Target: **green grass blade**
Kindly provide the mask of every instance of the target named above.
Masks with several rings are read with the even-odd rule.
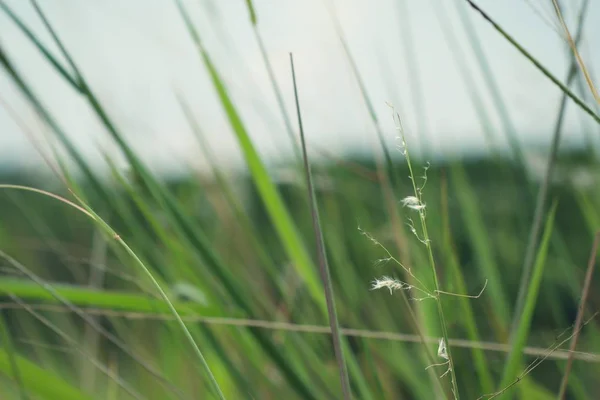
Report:
[[[522,364],[522,356],[525,345],[531,329],[531,321],[536,304],[539,291],[543,277],[549,246],[554,224],[554,219],[557,207],[556,201],[547,215],[544,231],[537,254],[530,283],[528,289],[523,311],[510,352],[507,359],[500,388],[504,388],[511,384],[517,378],[519,370]]]
[[[122,311],[146,313],[169,313],[168,307],[160,300],[133,293],[107,290],[97,290],[82,286],[52,283],[52,287],[60,296],[74,305],[81,307],[100,308],[117,311]],[[5,295],[11,293],[21,298],[33,301],[42,301],[46,303],[61,303],[53,295],[37,284],[23,279],[8,278],[0,280],[0,294]],[[214,308],[192,303],[173,302],[175,307],[180,315],[186,316],[191,315],[220,316]]]
[[[600,125],[600,116],[593,111],[586,103],[573,92],[557,78],[545,67],[526,50],[511,36],[493,20],[490,16],[471,0],[466,0],[470,5],[504,37],[524,56],[537,67],[539,71],[553,82],[564,93],[570,98],[583,110],[588,114]]]
[[[4,0],[0,0],[0,7],[5,13],[31,41],[35,46],[53,66],[62,77],[77,91],[81,91],[81,88],[76,79],[71,76],[72,74],[68,72],[52,54],[41,42],[37,37],[22,21],[6,4]]]
[[[442,212],[443,240],[444,250],[447,255],[447,261],[455,287],[455,293],[468,293],[463,272],[459,264],[458,258],[454,249],[454,245],[452,241],[449,214],[447,206],[446,191],[446,179],[442,184],[443,195],[442,204]],[[494,386],[492,375],[484,352],[480,349],[473,348],[471,352],[474,361],[474,365],[479,379],[480,387],[483,393],[493,392]],[[481,341],[473,308],[469,302],[476,301],[463,297],[458,297],[457,300],[460,304],[462,315],[461,321],[464,325],[470,340],[476,343]]]
[[[319,268],[324,288],[334,348],[338,365],[343,395],[345,400],[350,400],[352,397],[349,378],[342,346],[342,337],[339,331],[339,325],[335,303],[335,297],[333,291],[323,236],[315,192],[312,180],[311,168],[308,159],[299,101],[296,79],[292,54],[290,52],[290,60],[292,75],[296,108],[300,133],[306,180],[308,187],[308,196],[310,200],[310,209],[316,241]]]

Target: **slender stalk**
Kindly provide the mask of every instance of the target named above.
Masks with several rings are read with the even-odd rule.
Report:
[[[563,17],[558,0],[552,0],[555,11],[558,18],[565,32],[568,42],[581,69],[587,83],[596,102],[600,104],[600,96],[599,96],[592,79],[583,61],[577,48],[577,43],[573,39]]]
[[[418,210],[423,236],[423,242],[427,248],[428,260],[430,265],[434,283],[434,290],[440,324],[442,332],[442,337],[446,349],[453,393],[456,400],[460,399],[454,366],[454,362],[452,357],[446,320],[442,304],[440,298],[440,288],[438,276],[430,240],[428,233],[426,221],[426,212],[424,207]],[[399,124],[404,156],[406,159],[410,177],[415,197],[418,199],[418,203],[422,205],[422,188],[418,188],[416,182],[416,177],[411,164],[409,152],[406,147],[406,142],[399,115],[395,114]]]
[[[182,319],[187,322],[219,326],[256,328],[267,330],[301,333],[322,334],[331,334],[331,327],[323,325],[300,324],[278,321],[239,318],[235,317],[213,317],[196,314],[182,315]],[[365,339],[409,343],[420,343],[435,344],[439,343],[440,337],[422,337],[418,334],[348,328],[341,327],[340,332],[345,336]],[[155,313],[143,311],[125,311],[108,308],[86,307],[86,314],[130,320],[173,321],[175,317],[167,312]],[[571,355],[574,360],[578,360],[588,363],[600,363],[600,353],[594,353],[579,351],[562,350],[556,349],[549,353],[547,348],[531,346],[525,346],[522,354],[533,357],[541,357],[545,355],[547,359],[558,360],[567,360]],[[449,343],[455,347],[467,349],[477,349],[492,352],[505,353],[510,350],[510,345],[503,343],[471,340],[456,338],[450,338]],[[32,303],[30,308],[50,313],[71,313],[71,309],[63,305]],[[0,304],[0,310],[11,310],[22,308],[17,304],[5,302]],[[36,297],[23,293],[19,293],[22,298],[31,299]],[[0,293],[9,293],[9,289],[0,286]],[[11,292],[19,292],[18,289]]]
[[[568,380],[574,359],[573,354],[577,345],[579,334],[583,321],[583,317],[588,296],[596,259],[597,251],[600,244],[600,231],[598,231],[595,236],[591,251],[584,282],[584,285],[574,328],[575,333],[571,339],[569,350],[569,356],[557,399],[560,400],[564,399],[566,392]]]
[[[556,85],[581,108],[588,114],[598,123],[600,124],[600,116],[593,111],[584,101],[568,88],[568,86],[559,81],[555,76],[525,49],[511,36],[501,27],[484,11],[476,4],[471,0],[466,0],[472,8],[479,12],[480,15],[487,21],[524,56],[530,61],[548,78]]]
[[[310,201],[310,208],[315,235],[318,258],[319,271],[323,282],[330,325],[335,353],[338,365],[343,395],[345,400],[350,400],[352,397],[347,369],[341,344],[342,338],[339,327],[333,291],[322,231],[320,224],[319,215],[306,148],[305,137],[302,122],[293,60],[293,56],[290,52],[290,59],[295,99],[301,141],[301,145]]]

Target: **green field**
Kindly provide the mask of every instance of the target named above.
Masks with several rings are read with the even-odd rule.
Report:
[[[557,111],[554,137],[549,131],[540,172],[528,166],[528,149],[519,135],[505,128],[510,150],[476,156],[429,158],[426,152],[412,151],[419,143],[388,147],[374,113],[372,122],[381,144],[373,154],[340,156],[324,155],[308,170],[302,158],[296,109],[282,112],[298,155],[284,165],[267,167],[185,9],[178,3],[182,20],[195,43],[246,162],[245,170],[232,172],[219,165],[184,98],[178,103],[198,137],[198,154],[210,163],[210,175],[191,174],[168,178],[153,174],[92,91],[57,33],[52,51],[0,0],[0,9],[29,37],[51,66],[88,104],[130,167],[124,172],[107,154],[108,175],[92,168],[0,44],[0,66],[43,121],[56,144],[48,167],[52,180],[18,171],[0,173],[0,399],[349,399],[343,383],[346,370],[349,391],[354,399],[555,399],[593,399],[600,388],[600,341],[598,276],[588,269],[595,265],[593,245],[600,229],[599,157],[592,143],[600,120],[592,81],[585,78],[585,65],[571,54],[569,76],[556,78],[540,64],[537,69],[551,80],[565,99]],[[567,106],[580,115],[588,142],[567,148],[557,144]],[[505,127],[512,126],[496,85],[487,85]],[[249,1],[250,20],[262,42],[256,17]],[[480,111],[481,130],[490,128],[484,110]],[[335,304],[329,304],[324,286],[334,294]],[[363,92],[367,112],[374,100]],[[575,42],[579,27],[570,27]],[[330,281],[321,274],[326,264]]]

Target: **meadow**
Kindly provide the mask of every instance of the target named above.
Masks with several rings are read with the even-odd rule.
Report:
[[[182,2],[174,2],[212,80],[217,100],[226,114],[247,166],[240,172],[221,168],[185,98],[177,100],[197,136],[198,154],[207,160],[211,171],[166,178],[151,172],[97,97],[42,9],[32,2],[58,50],[50,50],[9,6],[0,1],[0,9],[36,47],[54,71],[85,99],[130,168],[124,172],[107,153],[108,176],[93,169],[0,45],[0,65],[54,138],[47,165],[51,179],[16,171],[0,173],[0,398],[5,399],[436,399],[593,399],[599,388],[600,340],[598,278],[594,270],[600,227],[599,161],[593,139],[598,133],[598,99],[592,76],[575,50],[570,55],[568,77],[555,77],[482,9],[470,7],[554,84],[562,96],[541,169],[532,168],[517,133],[506,128],[509,149],[502,153],[432,159],[405,138],[400,115],[390,108],[390,119],[397,125],[398,147],[386,146],[377,116],[370,114],[381,145],[371,154],[340,156],[325,154],[312,163],[302,132],[302,102],[286,111],[274,76],[271,83],[296,153],[285,165],[266,166]],[[576,146],[560,147],[563,118],[567,106],[578,110],[587,142]],[[263,49],[259,19],[248,0],[248,15]],[[565,46],[578,43],[581,24],[565,31]],[[367,111],[374,101],[362,90]],[[500,112],[503,124],[510,128],[510,116]],[[482,131],[490,123],[481,110]],[[499,94],[492,83],[487,90]]]

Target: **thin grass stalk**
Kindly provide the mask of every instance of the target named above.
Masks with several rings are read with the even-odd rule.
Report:
[[[33,33],[16,15],[6,4],[4,0],[0,0],[0,7],[9,17],[14,23],[18,25],[21,30],[32,42],[36,47],[55,68],[62,77],[77,91],[81,92],[81,87],[77,79],[73,77],[38,39]],[[35,2],[33,6],[37,6]]]
[[[541,72],[557,86],[583,110],[588,114],[600,125],[600,116],[597,114],[579,97],[557,78],[535,58],[526,50],[481,8],[471,0],[466,0],[470,6],[474,9],[487,21],[524,56]]]
[[[564,399],[566,394],[567,386],[568,381],[573,362],[573,353],[576,348],[582,324],[585,311],[585,305],[589,295],[589,291],[595,266],[597,253],[600,242],[600,231],[596,233],[591,252],[588,264],[578,311],[574,327],[575,333],[571,339],[571,342],[569,348],[569,356],[557,398],[559,400]]]
[[[222,317],[212,317],[193,314],[185,314],[181,316],[184,321],[209,325],[245,328],[255,328],[276,331],[317,334],[331,334],[331,327],[323,325],[314,325],[264,320]],[[375,340],[380,340],[398,342],[435,344],[439,343],[440,337],[426,337],[422,338],[416,334],[358,329],[341,327],[340,331],[343,336]],[[548,348],[525,346],[522,354],[533,357],[538,357],[546,355],[548,359],[557,360],[567,360],[572,355],[574,360],[595,364],[600,362],[600,353],[564,350],[554,350],[551,354],[547,354]],[[99,308],[89,307],[85,309],[87,314],[102,316],[109,318],[121,318],[131,320],[146,320],[173,321],[174,317],[167,312],[163,313],[157,313],[134,311],[124,311],[107,308]],[[451,346],[467,349],[477,349],[491,352],[506,353],[510,351],[511,345],[504,343],[450,338],[449,342]],[[29,304],[32,309],[55,313],[68,313],[72,312],[68,307],[57,305],[38,303],[40,304]],[[12,303],[0,303],[0,310],[6,310],[21,309],[19,305]],[[35,300],[37,298],[26,292],[19,293],[19,297]],[[2,294],[10,291],[2,289]],[[186,309],[179,309],[181,314]]]
[[[333,289],[326,253],[322,230],[320,223],[319,214],[306,147],[305,139],[300,108],[297,85],[293,59],[293,55],[290,52],[290,61],[293,83],[296,108],[299,128],[306,180],[308,187],[308,194],[310,201],[310,209],[317,249],[319,269],[323,283],[330,325],[332,333],[332,339],[339,370],[343,396],[345,400],[351,400],[352,398],[348,373],[341,344],[341,339]]]
[[[434,289],[435,297],[442,334],[443,343],[446,349],[447,359],[451,378],[452,390],[455,400],[459,400],[460,396],[457,383],[453,357],[449,343],[449,337],[446,320],[442,304],[440,298],[440,286],[432,248],[427,228],[425,213],[425,208],[424,206],[418,210],[423,236],[422,241],[426,247],[430,266],[434,284]],[[410,159],[409,151],[406,146],[406,141],[399,114],[395,113],[395,119],[397,119],[398,127],[402,144],[403,152],[406,159],[414,195],[417,200],[419,205],[423,205],[421,193],[421,189],[417,188],[416,177]]]
[[[553,345],[546,349],[543,354],[537,357],[534,361],[527,365],[525,369],[512,383],[500,390],[494,393],[485,394],[477,398],[477,400],[481,400],[485,399],[490,400],[503,394],[520,382],[522,382],[531,372],[548,359],[563,345],[570,340],[577,332],[575,331],[564,340],[558,341],[558,338],[566,332],[566,330],[559,335]],[[595,312],[592,316],[583,322],[581,329],[588,324],[600,314],[600,312]]]
[[[510,331],[511,343],[520,321],[529,282],[537,245],[542,228],[543,218],[547,202],[550,184],[553,174],[557,158],[563,127],[563,123],[566,112],[567,98],[567,94],[563,93],[561,100],[552,138],[550,152],[542,182],[538,192],[532,225],[530,229],[526,251],[521,272],[521,277]],[[576,36],[577,43],[581,40],[586,10],[590,0],[585,0],[582,6],[579,16],[578,30]],[[573,59],[570,66],[567,77],[567,85],[571,84],[576,75],[577,69],[577,61]]]
[[[564,20],[558,0],[552,0],[555,12],[566,35],[568,43],[572,50],[576,60],[583,74],[593,96],[595,101],[600,104],[600,98],[586,66],[581,57],[579,52],[577,48],[578,47],[577,40],[574,41],[568,28]]]

